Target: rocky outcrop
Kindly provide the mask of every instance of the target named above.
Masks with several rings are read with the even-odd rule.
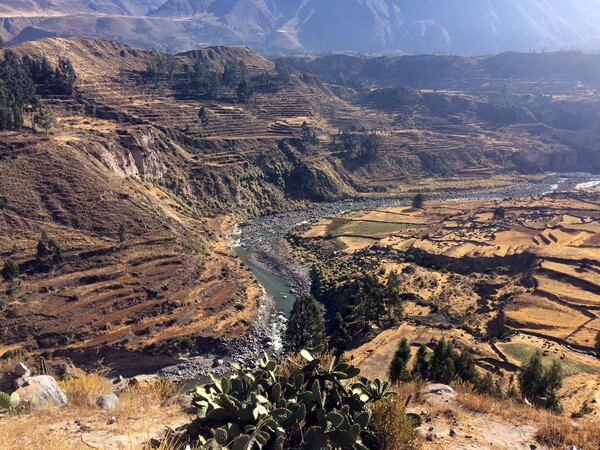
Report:
[[[22,401],[31,402],[32,398],[37,394],[39,397],[39,402],[36,408],[43,408],[47,406],[63,406],[67,404],[67,398],[58,385],[56,381],[53,377],[46,375],[42,375],[29,378],[25,385],[16,391],[19,395]]]
[[[428,395],[433,395],[438,396],[444,398],[453,397],[457,395],[454,389],[447,385],[443,384],[432,384],[425,387],[421,390],[421,394]]]

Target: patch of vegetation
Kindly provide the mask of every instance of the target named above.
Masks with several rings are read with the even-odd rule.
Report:
[[[309,348],[316,347],[325,343],[325,326],[318,306],[314,298],[309,295],[302,295],[297,297],[294,303],[286,329],[286,348],[292,352],[297,352],[304,348]]]
[[[557,412],[561,412],[560,399],[558,396],[558,390],[562,387],[563,373],[561,365],[555,359],[549,367],[545,369],[542,363],[542,357],[541,352],[537,351],[526,364],[522,366],[518,376],[522,397],[527,400],[538,406],[553,410]]]
[[[291,357],[280,367],[266,356],[261,359],[257,368],[251,369],[236,367],[236,374],[218,380],[192,391],[194,405],[199,409],[198,418],[188,425],[182,444],[190,443],[204,449],[226,448],[237,449],[251,448],[277,449],[342,448],[360,450],[371,448],[383,448],[380,442],[418,442],[417,434],[408,430],[418,424],[396,404],[387,404],[389,383],[379,381],[359,383],[353,381],[360,374],[360,370],[349,364],[337,364],[335,359],[323,362],[316,355],[323,350],[322,346],[312,351],[303,350],[300,354],[302,359]],[[383,419],[392,416],[400,422],[395,428],[390,428]],[[370,424],[371,414],[377,419]]]

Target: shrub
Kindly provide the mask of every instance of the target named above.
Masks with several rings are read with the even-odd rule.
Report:
[[[19,266],[11,259],[9,258],[4,261],[4,265],[1,273],[3,278],[7,283],[15,279],[19,278],[20,273],[19,270]]]
[[[412,202],[412,206],[415,208],[419,208],[419,209],[423,208],[425,200],[425,196],[421,193],[417,193],[413,198]]]
[[[388,396],[374,403],[369,408],[371,415],[370,427],[372,430],[372,440],[370,448],[376,448],[382,450],[408,450],[421,448],[422,444],[422,439],[420,433],[415,429],[413,420],[405,414],[405,405],[401,398],[397,396]]]

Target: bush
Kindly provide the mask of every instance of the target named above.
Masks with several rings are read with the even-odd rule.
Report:
[[[425,200],[425,196],[421,193],[417,193],[413,198],[412,202],[412,206],[415,208],[419,208],[419,209],[423,208]]]
[[[9,258],[4,261],[4,265],[1,273],[3,278],[7,283],[15,279],[19,278],[20,274],[19,267],[12,259]]]
[[[374,403],[370,407],[371,417],[370,426],[372,433],[373,442],[370,448],[376,448],[382,450],[404,450],[417,449],[422,447],[422,439],[420,433],[415,429],[414,424],[410,418],[406,416],[404,402],[397,396],[388,396]]]

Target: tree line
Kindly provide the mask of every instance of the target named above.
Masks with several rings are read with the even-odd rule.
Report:
[[[214,70],[207,59],[196,53],[192,66],[183,64],[179,78],[184,80],[182,89],[212,98],[217,99],[221,97],[225,89],[234,92],[238,100],[242,102],[250,100],[254,94],[256,84],[266,87],[271,86],[274,79],[286,84],[291,80],[292,68],[281,58],[275,60],[275,71],[278,76],[274,77],[266,70],[252,80],[245,62],[236,58],[231,58],[221,62],[223,70]],[[155,53],[148,59],[145,75],[147,79],[156,82],[162,78],[173,79],[178,71],[178,65],[175,55],[168,53]]]

